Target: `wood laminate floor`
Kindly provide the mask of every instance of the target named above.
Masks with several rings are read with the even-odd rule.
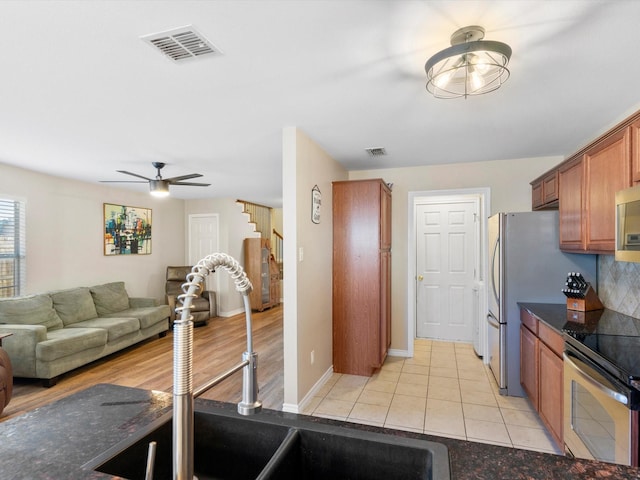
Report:
[[[13,397],[0,418],[1,422],[77,392],[97,383],[107,383],[153,390],[171,392],[173,383],[173,335],[171,331],[163,338],[155,337],[63,375],[55,386],[48,388],[43,387],[40,380],[16,378],[14,384]],[[242,354],[246,349],[245,314],[235,316],[211,320],[208,325],[194,329],[194,384],[196,388],[242,361]],[[258,379],[260,392],[259,396],[265,408],[281,410],[283,402],[283,352],[282,305],[271,309],[252,313],[254,350],[258,352]],[[242,399],[242,372],[239,371],[201,396],[205,398],[236,403]]]

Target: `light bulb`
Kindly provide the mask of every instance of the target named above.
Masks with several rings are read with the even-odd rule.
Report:
[[[484,80],[477,70],[472,70],[470,73],[470,82],[472,89],[472,91],[476,91],[481,89],[485,84]]]

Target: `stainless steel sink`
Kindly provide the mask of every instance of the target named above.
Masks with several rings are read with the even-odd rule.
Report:
[[[265,414],[244,417],[229,411],[209,409],[195,412],[195,457],[194,473],[201,480],[213,479],[246,480],[343,478],[365,480],[450,479],[449,456],[446,446],[436,442],[363,431],[340,426],[317,423],[303,417],[276,416]],[[151,441],[157,441],[156,461],[154,467],[154,480],[172,479],[172,423],[169,415],[160,419],[133,437],[115,446],[89,462],[83,467],[128,479],[144,479],[148,446]]]

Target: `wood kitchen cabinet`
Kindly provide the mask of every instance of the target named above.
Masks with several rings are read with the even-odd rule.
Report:
[[[540,341],[538,359],[540,376],[539,380],[541,387],[539,391],[538,408],[539,414],[558,446],[563,446],[563,361],[562,357],[548,347],[544,342]]]
[[[584,154],[585,170],[584,204],[585,218],[585,250],[596,253],[613,253],[615,249],[615,192],[631,186],[631,136],[629,127],[608,137],[592,147]]]
[[[612,134],[589,148],[581,155],[559,166],[559,187],[560,249],[567,251],[594,253],[613,253],[615,249],[615,192],[631,186],[631,128],[626,128],[616,133]]]
[[[381,179],[333,182],[333,364],[334,372],[370,376],[382,366],[387,354],[391,338],[391,280],[391,190]]]
[[[565,250],[584,250],[583,219],[583,190],[584,166],[582,158],[578,158],[570,162],[563,164],[558,170],[559,188],[559,237],[560,249]]]
[[[531,182],[532,190],[532,209],[534,210],[553,209],[558,208],[559,195],[558,184],[559,175],[558,170],[555,170],[547,173],[542,177]]]
[[[577,253],[612,254],[615,250],[615,192],[640,184],[640,112],[637,112],[568,158],[555,168],[532,181],[532,210],[552,209],[557,204],[559,210],[560,250]]]
[[[632,167],[632,180],[634,184],[640,183],[640,120],[637,120],[630,125],[631,145]]]
[[[269,240],[261,238],[246,238],[244,241],[244,269],[253,287],[249,295],[251,309],[261,311],[279,304],[280,300],[280,286],[279,271],[272,254]]]
[[[553,329],[526,310],[521,308],[521,384],[531,402],[559,448],[563,448],[563,364],[562,353],[564,349],[564,341],[561,334]]]
[[[521,384],[536,411],[538,410],[539,387],[539,370],[538,357],[537,353],[539,349],[537,336],[524,325],[521,325],[520,348],[521,357],[520,372]]]

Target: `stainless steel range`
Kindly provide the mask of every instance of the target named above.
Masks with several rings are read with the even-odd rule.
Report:
[[[609,310],[602,310],[597,312],[573,313],[577,321],[570,321],[565,325],[564,380],[564,440],[567,453],[576,457],[593,459],[615,463],[638,466],[639,462],[640,358],[640,320]]]

